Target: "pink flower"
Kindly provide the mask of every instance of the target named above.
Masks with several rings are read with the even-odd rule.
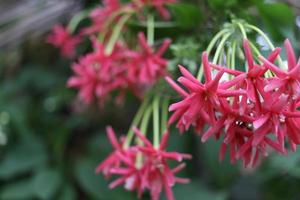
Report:
[[[80,43],[81,40],[79,36],[72,36],[70,32],[65,28],[63,26],[57,25],[55,27],[54,25],[52,32],[47,38],[47,42],[58,48],[60,48],[61,52],[62,55],[69,58],[74,56],[75,54],[75,49],[76,45]]]
[[[185,183],[189,182],[188,179],[179,178],[174,175],[181,170],[185,166],[182,164],[172,170],[167,163],[168,160],[173,160],[181,163],[183,159],[191,159],[191,155],[187,154],[183,154],[175,152],[166,152],[165,150],[169,136],[168,132],[163,135],[159,148],[155,148],[147,138],[136,128],[133,129],[138,138],[142,140],[145,146],[138,146],[137,148],[142,152],[145,157],[145,160],[142,169],[143,172],[142,177],[142,185],[143,185],[150,190],[151,198],[153,200],[159,200],[160,194],[164,189],[168,200],[173,200],[174,198],[173,193],[171,189],[176,183]]]
[[[183,67],[179,67],[181,72],[183,76],[177,80],[189,91],[182,90],[171,78],[165,78],[169,83],[183,98],[183,100],[173,104],[169,108],[170,111],[174,111],[173,115],[169,118],[169,124],[171,124],[178,120],[177,127],[182,132],[187,129],[192,125],[194,126],[197,132],[202,132],[203,127],[207,123],[212,125],[216,123],[216,118],[215,111],[220,108],[220,98],[224,98],[243,95],[246,93],[241,90],[228,89],[234,84],[241,82],[243,79],[243,77],[237,77],[231,81],[231,83],[224,86],[219,83],[224,71],[219,72],[213,80],[212,78],[210,65],[207,54],[204,52],[202,55],[202,60],[204,69],[205,83],[203,84],[198,80]]]
[[[149,46],[143,33],[139,33],[138,37],[140,49],[135,52],[131,52],[132,59],[129,68],[128,74],[129,78],[133,83],[137,83],[143,85],[149,85],[154,83],[158,78],[167,75],[167,65],[168,61],[161,57],[167,49],[172,40],[166,39],[161,46],[155,53],[153,47]]]
[[[276,76],[275,78],[269,79],[269,83],[264,88],[266,92],[273,91],[271,90],[277,89],[281,90],[282,89],[287,93],[291,95],[291,97],[295,99],[299,97],[300,95],[300,61],[299,59],[296,63],[296,58],[294,52],[290,43],[287,39],[284,44],[285,44],[286,52],[288,63],[288,72],[284,71],[278,67],[273,64],[269,61],[263,57],[259,57],[264,63],[267,68],[273,72]]]
[[[92,25],[87,28],[83,29],[83,34],[85,34],[89,35],[95,33],[97,33],[103,31],[103,28],[108,28],[104,26],[107,21],[113,14],[115,12],[121,8],[121,2],[120,4],[119,0],[104,0],[103,2],[103,6],[99,7],[95,9],[91,12],[90,17],[92,21]]]
[[[125,154],[129,153],[122,149],[122,142],[120,143],[117,138],[114,131],[113,131],[112,127],[108,126],[106,129],[107,133],[107,135],[114,149],[114,151],[99,165],[96,169],[96,173],[103,173],[107,178],[111,176],[111,169],[118,167],[121,165],[121,160],[119,155],[127,155]]]
[[[138,8],[146,6],[154,7],[158,12],[163,19],[170,19],[171,16],[170,15],[169,11],[165,8],[167,4],[171,4],[176,2],[176,0],[135,0],[137,1],[133,1],[133,2]]]
[[[87,104],[91,103],[94,98],[98,98],[97,99],[101,106],[108,99],[112,92],[116,91],[116,90],[120,91],[122,96],[125,90],[129,89],[127,74],[127,67],[123,64],[125,59],[122,52],[127,50],[120,44],[118,44],[114,51],[110,55],[106,55],[103,45],[96,40],[93,40],[94,48],[94,52],[91,53],[79,59],[79,63],[74,64],[72,68],[75,73],[68,81],[68,87],[77,88],[79,89],[79,98]]]

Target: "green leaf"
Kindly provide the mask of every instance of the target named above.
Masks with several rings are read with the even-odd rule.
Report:
[[[91,160],[85,159],[82,160],[79,160],[75,165],[75,176],[76,180],[82,189],[93,198],[107,200],[105,199],[114,200],[118,200],[120,199],[125,200],[129,199],[127,200],[133,199],[132,193],[130,192],[124,191],[124,189],[120,188],[112,189],[112,190],[108,188],[108,184],[107,181],[105,181],[103,176],[95,173],[95,169],[97,165],[97,163]]]
[[[260,14],[264,23],[274,39],[277,40],[281,40],[285,34],[286,33],[286,29],[290,29],[294,27],[294,23],[295,17],[290,7],[283,3],[268,3],[266,4],[258,3],[257,6]],[[273,23],[276,22],[276,25]]]
[[[16,200],[20,199],[21,200],[32,199],[34,198],[34,194],[32,188],[32,184],[31,179],[27,180],[24,180],[10,184],[1,189],[0,195],[0,199],[11,200]]]
[[[191,183],[182,185],[175,185],[175,187],[173,189],[174,195],[176,198],[177,199],[186,199],[197,200],[195,199],[204,200],[225,200],[226,198],[226,194],[208,190],[204,185],[200,184],[199,185],[199,181],[193,180]],[[167,199],[165,197],[165,195],[163,199]]]
[[[59,172],[53,169],[44,169],[40,171],[33,177],[33,190],[35,195],[40,199],[52,199],[59,189],[62,183],[62,180],[60,175]]]
[[[216,9],[228,8],[234,6],[236,3],[237,5],[237,0],[208,0],[208,3],[211,8]]]
[[[39,140],[35,138],[31,137],[23,141],[15,146],[7,153],[2,161],[1,160],[0,167],[0,179],[9,179],[23,173],[29,172],[44,165],[46,163],[47,159],[47,155],[44,147],[40,140]]]
[[[172,13],[178,26],[184,29],[187,29],[192,28],[196,26],[201,22],[202,18],[202,14],[200,10],[195,6],[191,4],[183,3],[178,3],[174,4],[170,4],[169,6]]]
[[[62,188],[62,192],[57,199],[58,200],[72,200],[77,199],[76,196],[76,192],[74,188],[70,185],[66,185]]]

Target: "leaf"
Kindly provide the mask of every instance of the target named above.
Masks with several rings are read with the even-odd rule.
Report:
[[[178,26],[184,29],[187,29],[192,28],[196,26],[201,22],[202,18],[202,14],[200,10],[195,6],[191,4],[183,3],[177,3],[173,4],[170,4],[169,7],[172,13]]]
[[[237,176],[238,175],[238,171],[236,166],[231,165],[229,160],[228,151],[223,162],[219,162],[218,157],[219,150],[221,143],[221,141],[214,141],[210,140],[203,144],[202,145],[204,153],[204,163],[205,167],[209,172],[212,177],[213,181],[214,181],[216,186],[223,188],[232,183]]]
[[[74,170],[76,180],[82,189],[93,198],[102,199],[117,200],[121,199],[123,200],[127,200],[134,199],[131,192],[123,191],[125,190],[121,188],[117,188],[112,190],[108,188],[108,185],[107,181],[105,181],[103,176],[95,173],[95,169],[97,165],[97,163],[91,160],[85,159],[83,159],[78,161],[75,165],[75,172]]]
[[[1,161],[0,166],[0,179],[9,179],[23,173],[29,172],[37,168],[42,166],[46,163],[47,159],[47,155],[44,147],[40,140],[37,139],[37,138],[31,137],[26,140],[23,141],[18,144],[6,154],[3,160]]]
[[[228,8],[233,6],[237,4],[237,0],[224,0],[226,1],[222,0],[208,0],[208,3],[211,8],[216,9]]]
[[[200,184],[199,183],[198,181],[194,180],[189,183],[190,184],[176,185],[173,189],[174,195],[176,198],[177,199],[186,199],[186,198],[195,200],[197,199],[202,200],[200,199],[207,200],[225,200],[227,195],[225,193],[221,193],[213,191],[208,190],[204,185]],[[165,197],[165,195],[163,199],[167,199]]]
[[[6,186],[2,189],[1,190],[0,195],[0,199],[10,200],[16,200],[21,199],[19,200],[33,199],[34,197],[34,192],[33,194],[31,179],[27,179],[29,180],[24,180],[13,183]]]
[[[265,4],[261,3],[257,3],[257,7],[264,23],[274,39],[277,40],[281,40],[286,33],[286,29],[290,29],[294,27],[294,23],[295,17],[290,7],[283,3],[267,3]],[[274,22],[276,22],[276,25],[274,25]]]
[[[65,185],[62,189],[62,191],[58,198],[56,199],[59,200],[72,200],[77,199],[76,196],[76,192],[74,188],[75,187],[73,187],[70,185]]]
[[[59,172],[53,169],[44,169],[40,171],[33,177],[33,188],[32,188],[35,195],[40,199],[53,199],[54,196],[58,191],[62,183],[62,180],[60,175]]]

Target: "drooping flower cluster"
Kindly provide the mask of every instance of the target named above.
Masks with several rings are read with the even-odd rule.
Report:
[[[47,38],[47,42],[58,48],[60,48],[62,56],[70,58],[75,56],[75,47],[80,43],[81,39],[79,36],[72,36],[72,35],[68,29],[60,25],[56,25],[55,27],[54,25],[52,32]]]
[[[140,48],[137,51],[128,49],[125,44],[117,43],[116,46],[111,54],[107,55],[103,44],[94,39],[93,41],[94,51],[79,59],[79,62],[74,64],[72,68],[75,73],[75,75],[70,78],[67,86],[79,89],[79,98],[88,104],[96,98],[99,103],[103,105],[103,104],[114,91],[119,91],[120,95],[117,99],[119,103],[123,103],[124,92],[130,90],[137,96],[142,96],[143,88],[152,84],[159,78],[167,74],[167,60],[160,58],[165,51],[170,43],[169,39],[165,40],[156,53],[153,48],[147,44],[143,33],[139,33]]]
[[[299,106],[300,62],[296,62],[294,52],[289,41],[286,40],[285,45],[288,62],[288,71],[285,71],[274,64],[274,63],[280,52],[280,48],[276,48],[267,58],[260,56],[261,64],[255,64],[248,40],[245,40],[243,45],[247,66],[247,71],[245,72],[230,69],[224,66],[220,66],[209,62],[207,54],[204,52],[202,56],[202,63],[204,71],[205,82],[203,83],[195,78],[186,68],[180,67],[182,75],[178,80],[187,90],[183,89],[169,77],[165,78],[170,84],[181,96],[182,100],[169,106],[169,110],[174,112],[168,122],[171,124],[177,121],[177,126],[182,132],[187,130],[190,126],[194,127],[196,131],[202,135],[202,141],[205,142],[211,137],[222,140],[219,156],[221,161],[224,157],[227,148],[229,150],[231,162],[235,163],[237,159],[242,159],[245,166],[255,166],[261,155],[267,156],[269,147],[282,154],[287,154],[286,144],[286,140],[294,151],[297,144],[300,144],[300,113],[297,109]],[[231,80],[224,81],[220,81],[224,72],[234,76]],[[265,75],[269,69],[274,75],[274,77],[269,77]],[[212,75],[214,69],[219,71],[213,79]],[[208,129],[203,131],[205,125],[208,125]]]
[[[136,190],[140,199],[145,191],[150,191],[152,200],[159,200],[161,192],[164,190],[168,200],[173,200],[174,198],[172,191],[172,187],[177,183],[188,183],[188,179],[176,177],[176,174],[184,168],[185,164],[181,162],[185,159],[189,159],[192,157],[187,154],[183,154],[175,152],[167,152],[166,148],[169,135],[169,131],[165,133],[162,138],[159,147],[154,147],[150,141],[141,133],[139,129],[134,128],[134,132],[139,140],[141,140],[144,145],[137,145],[128,147],[124,147],[122,139],[119,142],[112,128],[108,126],[107,130],[107,134],[114,149],[114,151],[97,167],[96,172],[101,173],[108,178],[112,176],[118,177],[110,184],[109,188],[114,188],[120,185],[124,185],[125,189],[131,191]],[[169,166],[168,161],[173,161],[171,160],[182,163],[172,169]]]
[[[172,0],[168,1],[154,0],[156,1],[142,1],[138,0],[124,4],[117,0],[104,0],[103,5],[92,10],[88,16],[91,20],[91,25],[80,30],[78,35],[72,36],[69,29],[75,29],[78,19],[70,22],[68,29],[61,26],[54,27],[53,33],[49,35],[47,41],[60,49],[63,56],[74,57],[76,46],[83,37],[88,37],[92,42],[92,52],[82,56],[71,66],[74,74],[68,81],[68,87],[75,88],[79,90],[78,98],[86,104],[89,104],[95,101],[102,105],[109,99],[117,93],[115,102],[122,104],[126,91],[130,91],[137,97],[142,98],[145,91],[147,91],[159,78],[167,75],[167,65],[168,61],[162,57],[165,52],[171,43],[170,39],[163,40],[162,45],[156,50],[156,43],[153,44],[155,38],[147,38],[141,31],[138,35],[135,42],[125,40],[122,36],[126,35],[127,29],[126,23],[131,16],[136,15],[143,15],[143,9],[150,6],[156,8],[165,17],[169,14],[165,7],[165,3],[172,3]],[[149,28],[154,34],[154,25]]]

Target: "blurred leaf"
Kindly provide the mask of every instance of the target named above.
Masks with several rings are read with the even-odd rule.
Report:
[[[219,150],[221,143],[221,141],[213,141],[212,139],[202,145],[204,152],[204,163],[206,170],[208,170],[212,179],[212,180],[216,186],[220,187],[224,187],[224,188],[231,184],[237,176],[238,175],[238,171],[236,166],[230,164],[228,153],[228,151],[223,162],[219,162],[218,158]]]
[[[171,10],[173,13],[173,15],[178,26],[184,29],[194,28],[196,26],[201,22],[202,18],[202,14],[199,8],[191,4],[183,3],[178,3],[174,4],[170,4],[169,6]]]
[[[286,32],[286,29],[293,29],[294,27],[294,23],[295,17],[291,8],[286,5],[287,4],[281,3],[267,3],[265,4],[261,3],[257,3],[257,5],[258,9],[263,21],[265,24],[268,30],[272,36],[275,40],[282,40]],[[274,25],[274,22],[276,22],[276,25]]]
[[[106,200],[108,199],[111,200],[118,200],[120,199],[125,200],[129,200],[133,199],[132,193],[130,192],[125,191],[121,188],[117,188],[112,190],[108,188],[108,184],[107,181],[105,181],[103,176],[95,173],[95,169],[97,165],[98,164],[88,159],[84,159],[77,162],[75,166],[75,176],[77,181],[83,190],[92,197],[94,198]]]
[[[59,172],[53,169],[44,169],[40,171],[33,177],[33,188],[32,188],[36,196],[40,198],[38,199],[53,199],[54,195],[56,194],[62,183],[62,180]]]
[[[46,163],[47,159],[47,155],[45,149],[42,142],[38,139],[33,137],[31,137],[27,139],[29,140],[25,140],[21,142],[17,145],[12,148],[5,156],[3,160],[1,161],[0,166],[0,179],[9,179],[20,174],[31,171],[42,166]]]
[[[235,5],[236,3],[237,5],[237,0],[208,0],[208,3],[210,7],[214,9],[218,9],[227,8]]]
[[[0,195],[0,199],[7,200],[21,200],[32,199],[34,198],[34,194],[32,188],[31,180],[23,180],[18,182],[12,183],[6,186],[2,189],[1,190]]]
[[[62,191],[58,198],[56,199],[59,200],[72,200],[77,199],[76,196],[76,192],[74,188],[70,185],[65,185],[62,189]]]
[[[227,195],[226,194],[208,190],[204,185],[200,184],[199,183],[198,181],[194,180],[189,183],[190,184],[177,185],[173,188],[174,196],[177,197],[175,198],[180,200],[183,199],[188,199],[195,200],[197,199],[202,200],[225,200]],[[162,199],[166,199],[165,197]]]

